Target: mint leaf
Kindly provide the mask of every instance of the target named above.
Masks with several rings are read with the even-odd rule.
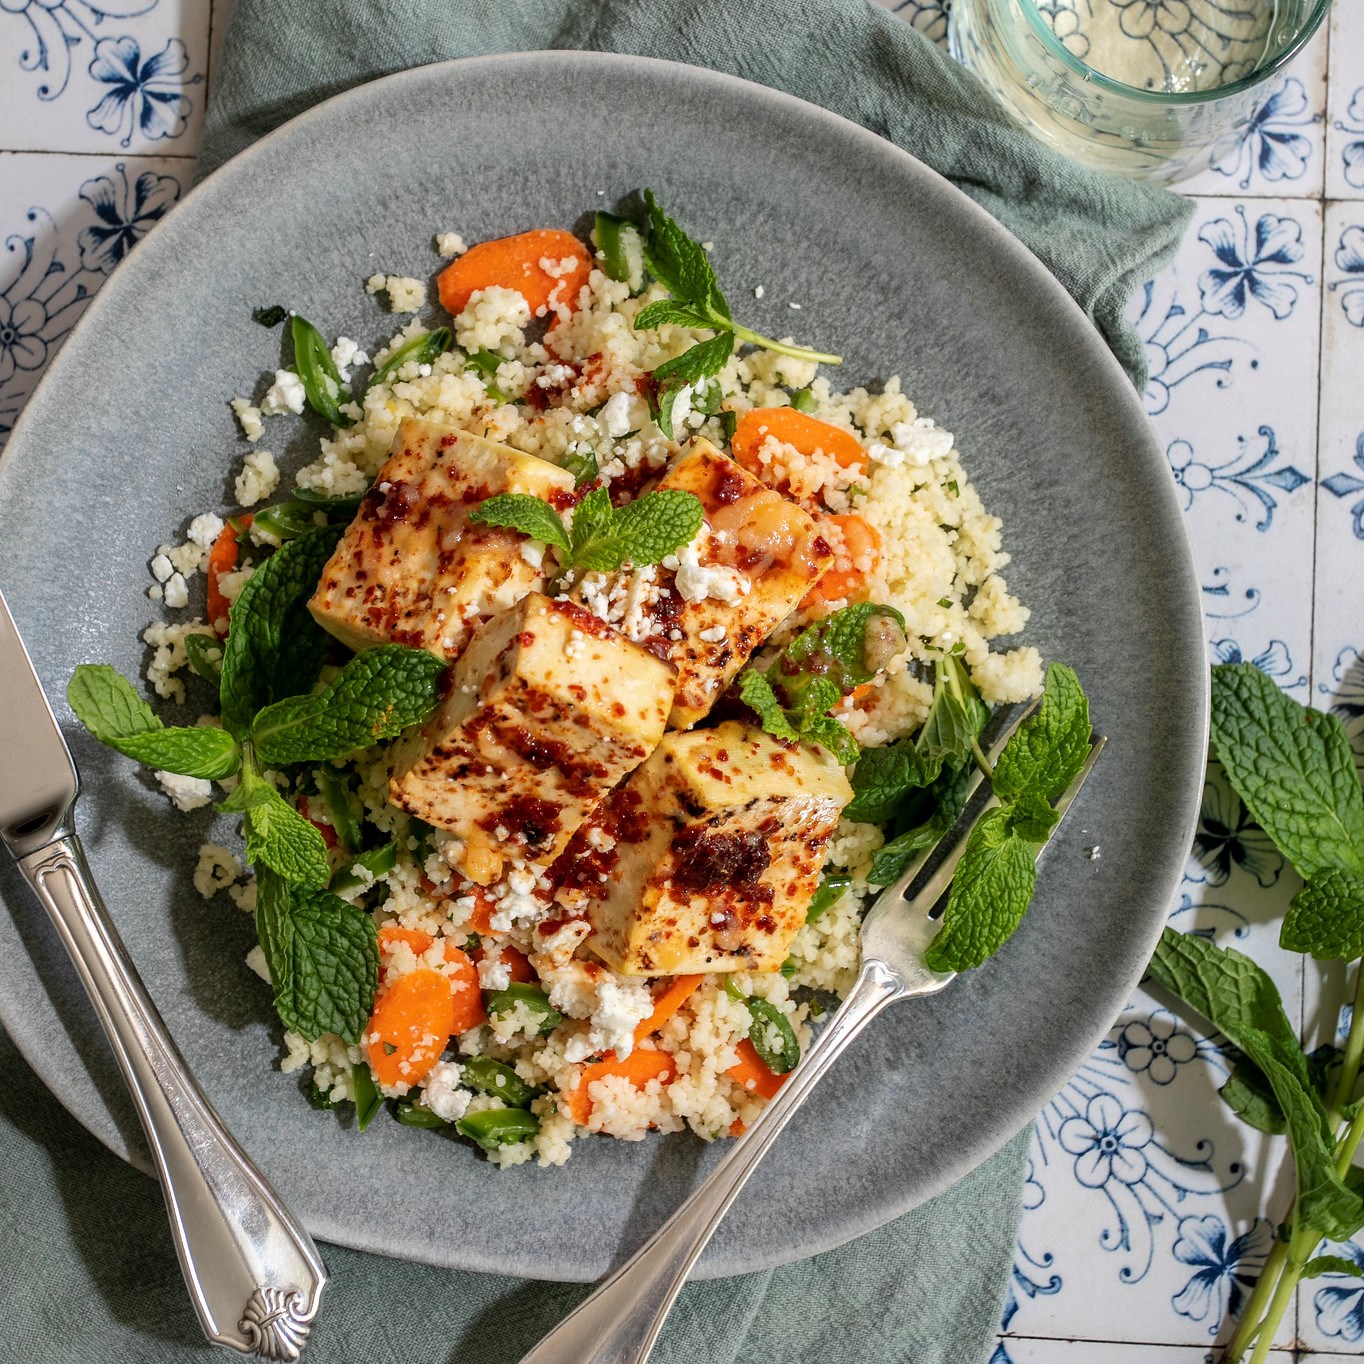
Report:
[[[376,991],[379,955],[376,930],[369,914],[324,890],[290,885],[268,870],[258,872],[256,927],[273,985],[276,1008],[285,1027],[311,1041],[329,1031],[349,1042],[358,1042],[370,1016]]]
[[[672,299],[662,299],[647,305],[637,314],[633,324],[635,330],[655,329],[664,325],[677,325],[689,327],[710,327],[712,322],[707,315],[692,306],[680,303]]]
[[[900,740],[890,745],[863,751],[851,778],[855,798],[843,812],[845,818],[853,821],[883,824],[893,818],[908,793],[928,786],[938,778],[942,767],[941,757],[936,755],[930,758],[921,755],[912,741]]]
[[[288,542],[266,559],[249,579],[233,607],[230,631],[224,647],[220,691],[223,726],[235,739],[245,738],[255,713],[273,700],[310,689],[322,662],[328,638],[307,612],[306,604],[343,530],[339,525],[317,529]]]
[[[644,257],[647,268],[679,302],[692,304],[708,318],[729,321],[730,312],[707,254],[702,246],[687,235],[678,224],[664,213],[650,190],[645,190],[644,197],[649,217],[649,230],[644,242]]]
[[[958,766],[971,762],[974,745],[989,718],[989,711],[980,698],[961,661],[951,655],[945,655],[935,663],[934,697],[929,713],[916,741],[919,751],[926,757],[939,758],[945,765]]]
[[[77,665],[67,689],[67,699],[77,717],[98,741],[149,767],[192,777],[214,780],[230,776],[241,765],[238,743],[225,731],[212,727],[165,727],[122,675],[108,665]]]
[[[697,343],[686,351],[658,366],[652,373],[658,384],[674,388],[692,384],[719,373],[732,354],[734,346],[734,337],[731,332],[721,331],[711,338]]]
[[[777,738],[795,742],[800,738],[798,732],[787,717],[786,711],[777,697],[765,674],[753,669],[747,669],[741,675],[739,681],[739,692],[741,700],[757,714],[764,730]]]
[[[1282,1135],[1287,1129],[1286,1120],[1263,1073],[1248,1062],[1236,1065],[1228,1079],[1219,1092],[1221,1098],[1240,1119],[1256,1130],[1272,1135]]]
[[[1062,794],[1081,769],[1089,753],[1091,730],[1087,699],[1072,668],[1052,662],[1047,668],[1044,692],[1040,706],[1011,737],[995,765],[992,783],[995,794],[1003,801],[1016,801],[1028,794],[1049,805]]]
[[[1320,872],[1294,897],[1282,924],[1280,942],[1286,950],[1310,954],[1318,960],[1352,961],[1364,955],[1364,877],[1356,873],[1331,869]]]
[[[1328,1274],[1336,1274],[1356,1278],[1364,1278],[1364,1268],[1350,1258],[1336,1255],[1324,1255],[1311,1258],[1303,1267],[1300,1277],[1304,1279],[1312,1279]]]
[[[334,427],[349,427],[354,420],[341,412],[339,403],[350,401],[351,395],[342,380],[327,343],[317,328],[297,313],[292,320],[291,329],[295,355],[295,368],[303,385],[308,405]]]
[[[604,488],[594,488],[584,495],[574,508],[570,539],[569,554],[571,559],[576,559],[579,548],[595,539],[608,535],[613,522],[614,512],[608,491]]]
[[[703,523],[703,510],[699,499],[690,492],[670,489],[649,493],[615,511],[604,528],[594,524],[580,539],[578,518],[575,514],[572,559],[576,565],[593,571],[610,572],[627,562],[639,566],[655,564],[695,538]],[[595,493],[584,499],[585,504]]]
[[[1031,900],[1037,875],[1034,846],[1011,831],[1008,811],[998,807],[985,813],[972,829],[951,886],[941,928],[925,954],[926,964],[933,970],[959,972],[979,965],[996,952],[1017,928]]]
[[[480,502],[469,514],[469,522],[513,529],[534,539],[555,547],[567,553],[569,546],[569,537],[557,512],[545,501],[532,495],[511,493],[497,495]]]
[[[1212,667],[1212,743],[1231,783],[1252,815],[1304,879],[1311,882],[1319,873],[1334,868],[1364,874],[1364,797],[1347,737],[1338,719],[1295,703],[1253,664],[1231,664]]]
[[[217,687],[220,680],[223,650],[222,643],[215,635],[205,634],[191,634],[184,637],[184,645],[189,663],[194,672]]]
[[[576,489],[597,479],[599,472],[598,462],[594,451],[589,450],[585,453],[572,453],[564,456],[559,465],[574,476]]]
[[[801,737],[805,742],[821,745],[830,750],[842,765],[846,766],[858,761],[861,750],[856,740],[842,723],[830,716],[817,716],[808,720],[801,728]]]
[[[268,868],[291,882],[322,886],[327,883],[331,875],[325,842],[319,831],[265,779],[246,766],[240,784],[221,808],[226,812],[237,812],[243,815],[247,860],[255,866]]]
[[[426,718],[440,701],[438,682],[446,666],[428,651],[384,644],[357,653],[322,693],[279,701],[259,712],[252,726],[251,740],[262,760],[273,766],[322,761],[341,757],[395,735]]]
[[[1294,1155],[1298,1190],[1294,1218],[1333,1239],[1346,1239],[1364,1223],[1364,1202],[1343,1183],[1335,1167],[1333,1146],[1323,1104],[1316,1091],[1307,1062],[1272,979],[1248,957],[1195,936],[1183,934],[1165,927],[1149,968],[1150,977],[1179,996],[1225,1035],[1263,1074],[1284,1119]]]
[[[1008,804],[1010,829],[1019,836],[1039,845],[1044,844],[1060,820],[1060,816],[1054,808],[1034,792],[1027,792],[1017,800]]]
[[[945,768],[936,782],[919,796],[929,804],[908,813],[901,809],[899,819],[911,821],[908,827],[873,853],[868,882],[874,885],[890,885],[899,879],[915,856],[938,843],[959,819],[967,804],[967,778],[962,770]]]

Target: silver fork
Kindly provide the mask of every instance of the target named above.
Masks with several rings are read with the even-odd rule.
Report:
[[[975,801],[983,777],[977,770],[969,784],[966,812],[942,843],[924,853],[878,897],[864,918],[860,936],[862,966],[852,990],[785,1084],[717,1166],[643,1246],[521,1360],[521,1364],[646,1364],[668,1315],[695,1262],[756,1166],[828,1069],[869,1022],[890,1003],[937,993],[955,979],[955,974],[932,971],[923,957],[938,928],[932,915],[961,860],[970,826],[998,800]],[[1107,740],[1094,735],[1085,764],[1055,806],[1063,817],[1083,786]],[[988,755],[992,763],[1033,706],[1014,716],[998,735]],[[931,859],[940,858],[922,887],[914,885]]]

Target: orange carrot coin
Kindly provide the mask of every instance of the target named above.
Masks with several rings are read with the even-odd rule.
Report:
[[[588,1090],[590,1085],[601,1079],[613,1076],[624,1076],[638,1089],[643,1090],[652,1080],[659,1080],[665,1085],[676,1076],[676,1065],[670,1053],[636,1047],[624,1061],[615,1057],[614,1053],[607,1053],[601,1061],[582,1066],[578,1087],[567,1096],[569,1114],[575,1123],[585,1126],[590,1118],[593,1105]]]
[[[675,978],[655,997],[653,1013],[636,1027],[634,1036],[636,1044],[661,1029],[704,980],[704,975],[683,975]]]
[[[593,260],[587,248],[570,233],[557,229],[539,229],[478,244],[446,266],[437,280],[441,304],[454,316],[463,311],[474,292],[498,286],[520,293],[536,317],[554,307],[575,310],[579,292],[589,277]]]
[[[436,970],[422,968],[395,978],[380,991],[366,1033],[370,1066],[377,1080],[384,1085],[415,1084],[424,1078],[439,1059],[455,1029],[455,1008],[449,977]]]
[[[820,450],[845,468],[863,468],[869,457],[860,442],[850,433],[791,407],[754,409],[741,415],[737,421],[731,445],[735,457],[742,467],[765,481],[764,468],[759,452],[768,438],[772,437],[808,456]]]
[[[848,513],[825,518],[839,527],[843,544],[834,564],[815,584],[800,603],[803,608],[843,601],[864,601],[867,593],[867,580],[880,566],[882,550],[881,536],[874,526],[858,515]]]
[[[766,1064],[748,1039],[744,1037],[736,1047],[740,1060],[725,1073],[747,1090],[769,1100],[776,1094],[787,1079],[787,1075],[774,1073]]]
[[[211,546],[206,570],[207,586],[207,598],[206,613],[210,628],[221,637],[226,635],[230,604],[222,592],[219,581],[222,575],[235,570],[239,559],[239,548],[236,529],[227,524]],[[245,514],[240,519],[249,529],[252,519],[251,514]]]

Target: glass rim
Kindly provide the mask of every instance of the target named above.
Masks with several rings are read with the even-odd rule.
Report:
[[[1042,19],[1035,0],[1016,0],[1035,33],[1047,49],[1081,78],[1103,90],[1140,101],[1168,105],[1195,105],[1232,96],[1268,80],[1292,60],[1313,37],[1330,8],[1332,0],[1317,0],[1311,13],[1293,40],[1269,61],[1235,82],[1203,91],[1165,92],[1132,86],[1102,73],[1071,53]]]

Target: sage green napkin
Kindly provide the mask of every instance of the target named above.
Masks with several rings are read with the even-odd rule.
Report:
[[[1014,127],[982,88],[900,20],[859,0],[535,0],[451,4],[448,0],[237,0],[205,128],[200,174],[318,100],[387,72],[450,57],[560,47],[636,53],[712,67],[791,92],[866,125],[948,176],[1031,247],[1092,317],[1138,386],[1145,382],[1141,345],[1122,319],[1127,297],[1169,257],[1182,233],[1189,207],[1172,195],[1081,169],[1048,152]],[[1027,1136],[1022,1134],[940,1198],[841,1249],[781,1269],[687,1288],[655,1355],[655,1364],[985,1364],[1000,1316],[1019,1214]],[[9,1252],[0,1282],[0,1364],[170,1364],[218,1357],[203,1344],[183,1289],[155,1183],[115,1159],[68,1117],[0,1032],[0,1224]],[[512,1364],[586,1292],[579,1287],[456,1273],[325,1246],[334,1280],[306,1359],[317,1364]]]

